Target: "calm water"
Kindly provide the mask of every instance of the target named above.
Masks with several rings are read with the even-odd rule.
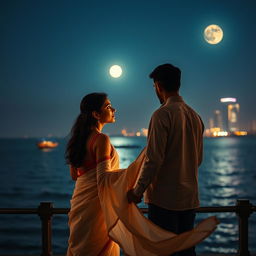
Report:
[[[37,139],[0,139],[0,146],[0,204],[1,208],[11,207],[16,208],[21,207],[36,208],[41,201],[52,201],[55,207],[68,207],[74,185],[70,178],[68,169],[64,162],[65,140],[59,140],[60,146],[50,151],[43,151],[36,148]],[[224,206],[235,205],[237,198],[248,198],[256,206],[256,137],[245,137],[243,138],[229,138],[205,139],[204,148],[204,160],[199,174],[201,206]],[[40,230],[40,222],[38,216],[28,215],[0,215],[0,254],[39,254],[41,241]],[[197,247],[197,252],[207,252],[232,253],[236,252],[238,237],[237,219],[235,214],[229,213],[216,214],[221,222],[217,230],[206,240]],[[111,137],[112,142],[115,146],[132,145],[140,146],[140,148],[117,148],[120,157],[122,169],[127,167],[136,157],[146,143],[145,138]],[[64,254],[66,250],[68,235],[67,216],[61,215],[53,217],[53,254]],[[250,252],[256,252],[256,214],[252,214],[249,224]],[[209,215],[210,214],[197,214],[197,222]]]

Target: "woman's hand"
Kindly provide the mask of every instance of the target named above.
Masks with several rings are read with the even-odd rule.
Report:
[[[142,196],[139,196],[135,195],[134,190],[132,189],[127,192],[127,197],[128,203],[134,202],[136,204],[140,203],[142,200]]]

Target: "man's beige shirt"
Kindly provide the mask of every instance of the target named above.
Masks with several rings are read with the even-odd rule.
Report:
[[[160,207],[171,210],[182,210],[191,209],[199,207],[198,176],[198,168],[202,160],[203,146],[203,135],[204,125],[199,115],[183,101],[182,97],[178,96],[171,96],[160,108],[153,113],[149,126],[148,141],[146,152],[146,159],[142,168],[142,172],[134,191],[136,195],[141,195],[145,192],[145,202],[154,204]]]

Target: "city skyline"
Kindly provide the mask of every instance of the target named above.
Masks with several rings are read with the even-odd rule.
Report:
[[[2,39],[0,43],[0,112],[1,118],[0,137],[45,137],[49,135],[60,137],[67,136],[75,119],[79,112],[79,105],[83,96],[94,91],[108,93],[113,106],[117,109],[115,124],[107,125],[102,132],[109,134],[119,134],[123,128],[130,132],[135,132],[143,128],[147,129],[152,114],[160,105],[154,91],[152,80],[147,76],[156,66],[165,63],[171,63],[181,68],[182,74],[180,94],[188,104],[198,112],[207,127],[213,112],[218,109],[218,99],[226,97],[237,98],[241,106],[239,110],[241,128],[247,130],[254,125],[256,118],[256,108],[254,101],[256,90],[256,79],[255,75],[256,57],[255,45],[256,33],[254,26],[255,20],[256,2],[239,0],[229,1],[193,1],[131,1],[127,3],[98,1],[97,3],[84,1],[49,1],[37,2],[29,0],[23,1],[10,0],[1,3],[0,13],[1,18],[0,25]],[[223,39],[217,44],[210,44],[205,40],[204,29],[212,24],[219,25],[223,32]],[[109,70],[112,65],[122,66],[122,75],[118,78],[110,77]],[[208,40],[214,40],[209,35]]]

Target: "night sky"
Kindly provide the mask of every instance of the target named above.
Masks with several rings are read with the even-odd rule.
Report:
[[[256,106],[255,102],[256,86],[256,1],[252,0],[211,0],[198,1],[184,0],[152,1],[148,0],[126,1],[71,1],[43,0],[24,1],[0,0],[0,106],[0,137],[44,137],[50,134],[54,136],[66,136],[79,112],[79,105],[83,96],[94,91],[108,93],[113,106],[117,109],[116,123],[106,126],[103,131],[110,134],[120,133],[121,129],[125,128],[129,131],[136,131],[143,127],[147,128],[152,112],[160,106],[154,91],[152,80],[147,76],[158,64],[171,63],[182,69],[182,81],[180,93],[186,102],[200,114],[207,127],[209,119],[220,104],[218,100],[222,97],[236,97],[241,107],[241,128],[247,128],[252,120],[256,120]],[[209,24],[218,24],[224,32],[224,39],[218,45],[210,45],[203,39],[203,31]],[[108,70],[114,63],[123,67],[123,77],[116,79],[110,77]]]

